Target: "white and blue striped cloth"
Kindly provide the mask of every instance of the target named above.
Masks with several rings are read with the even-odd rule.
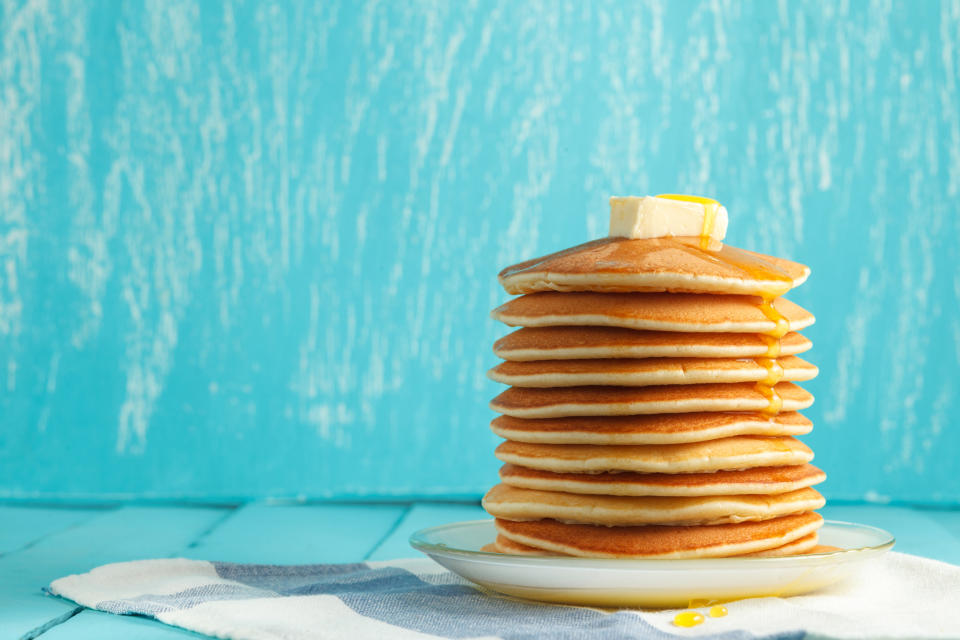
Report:
[[[960,567],[898,553],[890,553],[870,565],[858,578],[820,593],[789,598],[758,598],[729,603],[727,617],[707,619],[702,625],[684,630],[671,624],[676,611],[605,610],[542,604],[486,593],[427,559],[352,564],[284,566],[222,563],[181,559],[147,560],[106,565],[86,573],[62,578],[50,584],[49,592],[103,612],[149,616],[167,624],[222,638],[242,640],[292,640],[320,638],[334,640],[454,638],[553,639],[660,639],[690,637],[725,639],[878,638],[960,638]]]

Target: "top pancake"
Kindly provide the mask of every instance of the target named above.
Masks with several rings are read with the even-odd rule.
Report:
[[[781,295],[804,281],[810,273],[809,267],[795,262],[740,249],[714,241],[705,250],[700,247],[700,237],[676,237],[645,239],[610,237],[592,241],[558,252],[516,264],[501,271],[499,281],[510,295],[546,291],[659,292],[726,293],[761,295]]]
[[[770,347],[760,335],[747,333],[687,333],[660,331],[640,331],[616,327],[603,327],[551,326],[521,328],[496,341],[493,350],[498,357],[510,361],[524,361],[574,359],[678,357],[705,357],[734,358],[767,356]],[[795,355],[809,350],[813,343],[799,333],[792,332],[782,336],[779,355]]]
[[[724,333],[771,333],[777,329],[775,322],[769,319],[760,308],[761,299],[754,296],[732,295],[714,295],[708,296],[684,293],[646,293],[545,292],[525,295],[507,302],[490,312],[493,318],[511,326],[537,327],[558,326],[601,326],[658,331]],[[772,305],[787,319],[789,331],[797,331],[814,323],[814,316],[804,309],[784,298],[777,298]]]

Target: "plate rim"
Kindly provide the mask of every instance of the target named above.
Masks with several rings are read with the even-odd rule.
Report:
[[[735,556],[708,558],[601,558],[574,556],[528,556],[478,550],[461,549],[424,540],[426,536],[448,528],[487,525],[493,522],[492,518],[452,522],[420,529],[409,535],[408,542],[414,549],[428,555],[439,554],[477,560],[490,561],[494,560],[533,565],[551,565],[562,559],[564,565],[575,565],[581,562],[591,568],[622,569],[638,568],[642,565],[644,569],[661,568],[680,568],[688,563],[699,569],[710,567],[721,568],[725,565],[748,563],[760,565],[795,564],[802,561],[819,562],[827,559],[889,551],[895,544],[897,539],[891,532],[875,526],[840,520],[824,520],[823,527],[831,526],[872,532],[886,539],[881,544],[810,554],[773,557],[753,557]]]

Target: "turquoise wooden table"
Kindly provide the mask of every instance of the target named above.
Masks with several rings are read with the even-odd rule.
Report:
[[[140,618],[115,616],[87,610],[42,593],[41,588],[59,576],[86,571],[100,564],[152,557],[181,557],[255,563],[316,563],[390,559],[415,555],[407,543],[408,536],[419,528],[448,522],[487,517],[477,504],[458,503],[368,504],[275,504],[253,503],[236,506],[111,506],[84,508],[8,505],[0,508],[0,638],[86,639],[119,638],[147,640],[204,637]],[[896,533],[897,550],[960,564],[960,511],[868,505],[834,505],[821,510],[828,519],[850,520],[879,526]]]

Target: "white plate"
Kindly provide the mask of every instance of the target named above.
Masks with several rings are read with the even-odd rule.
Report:
[[[810,592],[837,582],[853,574],[863,563],[884,553],[894,545],[894,537],[886,531],[865,525],[828,520],[820,530],[820,544],[839,547],[841,551],[776,558],[644,559],[608,559],[522,556],[479,551],[481,547],[493,541],[496,535],[493,519],[454,523],[420,530],[410,537],[411,545],[462,577],[495,591],[528,599],[594,606],[687,607],[693,601],[726,601],[759,596],[787,596]]]

